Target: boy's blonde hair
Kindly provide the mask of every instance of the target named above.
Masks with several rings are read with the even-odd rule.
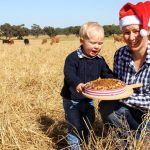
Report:
[[[104,38],[104,30],[102,26],[97,22],[88,22],[86,23],[81,26],[79,34],[80,38],[81,39],[86,40],[90,39],[90,37],[94,35],[95,36],[99,36],[100,40],[102,38]]]

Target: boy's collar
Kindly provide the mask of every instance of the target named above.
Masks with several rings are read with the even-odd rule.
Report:
[[[77,50],[78,57],[80,58],[84,58],[85,57],[89,59],[92,59],[96,57],[102,58],[101,57],[99,54],[93,57],[89,57],[87,56],[83,53],[83,49],[82,44]]]

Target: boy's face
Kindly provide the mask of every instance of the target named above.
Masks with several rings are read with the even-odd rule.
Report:
[[[95,36],[92,36],[88,39],[87,40],[81,39],[80,40],[81,45],[82,44],[84,52],[84,54],[88,56],[89,57],[93,57],[97,55],[100,51],[102,47],[104,38],[101,38],[100,40],[99,36],[93,35]]]

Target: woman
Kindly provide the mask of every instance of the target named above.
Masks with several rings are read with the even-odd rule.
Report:
[[[127,45],[120,48],[116,51],[114,58],[114,72],[117,78],[123,81],[127,84],[142,83],[143,87],[135,89],[133,95],[127,98],[120,101],[103,101],[99,104],[101,116],[104,123],[108,123],[112,124],[115,128],[121,128],[121,136],[125,137],[128,135],[128,131],[133,130],[138,130],[139,134],[138,134],[137,138],[139,138],[140,133],[143,128],[146,124],[147,133],[150,131],[150,118],[147,118],[145,122],[144,116],[148,116],[147,114],[149,110],[150,106],[150,43],[149,39],[150,33],[150,1],[145,2],[140,2],[136,4],[127,3],[120,9],[119,18],[120,23],[120,27],[123,33],[124,40]]]

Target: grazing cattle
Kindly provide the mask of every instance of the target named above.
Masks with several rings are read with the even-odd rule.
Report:
[[[52,37],[51,36],[51,40],[50,44],[53,45],[55,43],[59,43],[60,42],[60,38],[56,36]]]
[[[29,39],[24,39],[24,44],[27,45],[29,44]]]
[[[10,39],[4,39],[2,40],[3,44],[7,43],[8,44],[14,44],[14,40]]]
[[[43,44],[47,43],[47,39],[43,39],[41,44]]]
[[[115,44],[115,42],[119,42],[123,43],[124,41],[123,35],[121,35],[113,34],[114,42]]]

